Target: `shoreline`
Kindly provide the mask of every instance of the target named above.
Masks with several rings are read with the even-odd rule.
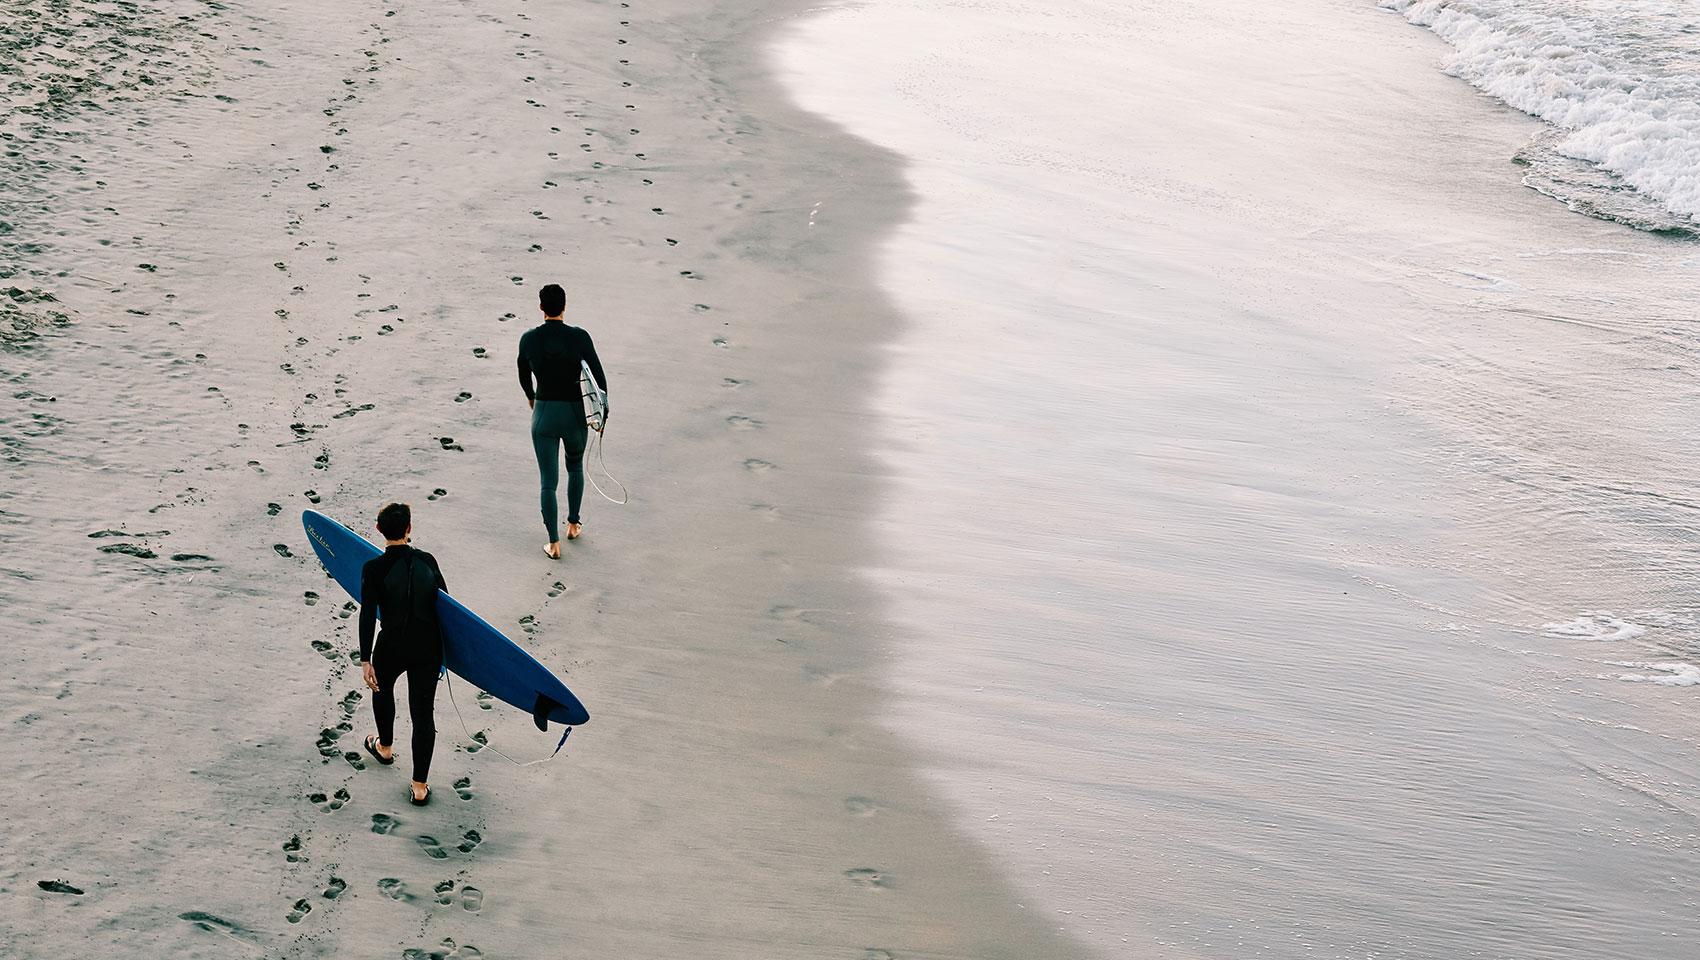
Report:
[[[895,718],[926,735],[925,766],[1032,904],[1067,911],[1070,932],[1107,955],[1278,956],[1380,949],[1416,956],[1610,942],[1618,955],[1656,956],[1660,940],[1681,934],[1666,901],[1625,895],[1621,877],[1651,884],[1683,870],[1684,851],[1637,855],[1594,830],[1605,819],[1646,835],[1685,831],[1686,788],[1650,795],[1593,776],[1605,768],[1668,785],[1684,696],[1651,684],[1689,682],[1686,443],[1686,334],[1668,325],[1691,297],[1692,248],[1575,214],[1522,186],[1511,162],[1541,125],[1434,69],[1441,40],[1363,5],[952,8],[898,1],[847,8],[796,53],[816,106],[868,138],[912,156],[921,208],[888,246],[882,281],[914,319],[895,343],[881,403],[907,442],[886,481],[884,593],[917,636],[896,663]],[[1437,880],[1473,884],[1470,897],[1452,896]],[[1531,908],[1525,890],[1563,891]],[[1518,918],[1485,932],[1480,915]]]
[[[259,68],[218,88],[236,100],[148,107],[149,141],[127,151],[110,130],[101,200],[117,212],[69,231],[51,255],[79,275],[128,278],[117,286],[67,285],[60,296],[76,322],[9,356],[11,379],[31,385],[10,423],[51,401],[57,417],[20,455],[8,542],[22,550],[6,605],[66,614],[38,618],[8,711],[30,731],[8,757],[27,788],[5,802],[21,864],[0,880],[0,894],[39,912],[9,931],[25,956],[50,955],[126,932],[126,946],[212,956],[236,943],[295,957],[429,948],[455,956],[520,954],[545,938],[594,954],[730,956],[781,944],[793,955],[1072,956],[1076,948],[1031,914],[918,778],[910,749],[879,723],[887,626],[861,570],[874,555],[862,516],[875,500],[871,418],[856,400],[896,319],[868,273],[873,247],[908,202],[889,158],[793,107],[763,52],[799,4],[693,13],[681,2],[638,13],[608,5],[546,14],[512,2],[469,12],[345,10],[327,23],[319,3],[268,7],[266,32],[238,34]],[[563,675],[594,717],[553,764],[524,771],[463,752],[453,713],[440,695],[434,804],[413,811],[386,773],[342,758],[370,723],[346,658],[354,622],[300,540],[298,510],[309,505],[362,530],[377,500],[412,501],[420,546],[437,554],[454,594]],[[558,565],[542,559],[523,407],[508,361],[538,284],[566,285],[570,320],[591,329],[613,380],[609,465],[637,494],[629,508],[586,499],[586,534]],[[525,757],[527,717],[489,715],[491,742]],[[76,898],[35,889],[49,873],[87,891]],[[52,798],[70,770],[82,785],[70,800]],[[129,801],[122,786],[140,777],[151,792]],[[546,51],[530,33],[574,38]],[[215,34],[243,25],[235,3]]]

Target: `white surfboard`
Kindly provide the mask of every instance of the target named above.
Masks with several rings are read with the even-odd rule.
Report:
[[[587,362],[581,360],[581,392],[587,425],[593,431],[601,433],[606,423],[607,399],[606,393],[597,382]]]

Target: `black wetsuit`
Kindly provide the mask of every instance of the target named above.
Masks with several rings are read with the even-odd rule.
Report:
[[[407,674],[415,782],[426,782],[436,736],[433,715],[434,695],[442,665],[442,634],[436,611],[437,590],[447,588],[436,561],[430,554],[405,545],[395,545],[363,566],[361,584],[360,641],[362,662],[372,662],[379,688],[371,697],[380,744],[391,746],[395,712],[394,685],[400,674]],[[373,638],[380,615],[383,629]]]
[[[568,476],[568,522],[578,523],[584,485],[582,458],[588,439],[580,382],[582,364],[587,364],[599,386],[606,392],[607,381],[589,333],[554,318],[526,332],[519,341],[518,372],[523,391],[533,404],[532,437],[540,474],[540,507],[551,543],[559,541],[557,521],[558,510],[556,493],[559,473],[559,450],[564,446]]]

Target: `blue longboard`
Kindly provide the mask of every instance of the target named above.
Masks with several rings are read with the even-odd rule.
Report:
[[[539,729],[546,729],[547,720],[571,726],[588,722],[588,712],[574,694],[552,673],[527,652],[445,592],[438,591],[437,610],[444,634],[444,663],[447,669],[502,701],[530,713]],[[381,549],[318,511],[306,510],[301,518],[310,544],[330,575],[358,602],[362,566],[382,553]]]

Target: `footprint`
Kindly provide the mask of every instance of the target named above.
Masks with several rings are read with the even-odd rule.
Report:
[[[464,909],[470,912],[478,912],[481,908],[484,896],[483,892],[478,888],[467,886],[461,889],[461,903]]]
[[[426,498],[430,501],[434,501],[443,497],[447,496],[448,491],[443,488],[437,488]]]
[[[300,852],[302,847],[300,838],[298,834],[283,843],[282,848],[285,853],[288,862],[305,862],[307,858]]]
[[[472,398],[474,396],[470,392],[462,391],[455,398],[455,402],[461,403]]]
[[[844,802],[845,809],[854,816],[867,817],[872,816],[884,809],[882,805],[870,798],[857,796],[848,798]]]
[[[345,619],[349,619],[359,606],[353,601],[347,601],[339,611],[338,618]]]
[[[764,426],[762,421],[749,417],[738,415],[733,415],[726,418],[728,424],[734,428],[739,429],[759,429]]]
[[[476,698],[480,709],[488,710],[493,708],[494,696],[485,691],[479,691]]]
[[[311,646],[322,656],[329,660],[335,661],[339,659],[339,655],[331,643],[321,639],[316,639],[311,641]]]
[[[745,460],[744,465],[745,469],[757,473],[764,473],[772,470],[777,469],[776,465],[770,462],[754,458]]]
[[[319,504],[323,498],[314,490],[309,490],[304,492],[304,496],[313,504]]]
[[[535,616],[531,615],[527,615],[520,618],[518,622],[522,630],[528,634],[533,634],[535,631],[534,627],[535,623]]]
[[[352,690],[339,702],[345,714],[352,716],[356,711],[358,705],[362,699],[362,694],[356,690]]]
[[[483,359],[488,358],[488,353],[485,347],[476,347],[471,350],[475,358]]]
[[[343,754],[345,760],[356,770],[363,770],[366,768],[361,756],[358,752],[350,751]]]
[[[463,836],[463,842],[458,845],[457,849],[464,853],[470,853],[483,841],[479,831],[468,829]]]
[[[464,801],[472,799],[473,794],[470,788],[472,778],[468,777],[462,777],[454,781],[453,787],[460,799]]]
[[[475,733],[471,736],[472,743],[468,743],[463,747],[468,754],[476,753],[481,749],[488,744],[487,733],[482,730]]]
[[[257,940],[255,932],[217,916],[203,911],[186,911],[178,915],[179,919],[183,920],[205,931],[222,934],[250,947],[257,946]]]
[[[325,728],[322,732],[320,737],[315,744],[321,755],[328,758],[336,756],[340,751],[336,742],[340,736],[340,732],[330,728]]]
[[[855,868],[844,871],[844,875],[855,884],[873,888],[885,889],[890,887],[889,879],[877,870],[870,868]]]
[[[378,881],[377,885],[380,892],[394,900],[400,901],[410,899],[404,882],[395,878],[383,878]]]
[[[314,591],[309,590],[304,592],[304,601],[305,605],[310,606],[316,605],[319,600],[319,595]]]
[[[273,548],[279,556],[287,558],[294,556],[286,544],[274,544]]]
[[[463,451],[463,447],[453,441],[452,437],[439,437],[439,441],[443,450]]]
[[[281,512],[281,505],[277,503],[267,503],[267,511],[268,515],[275,516]]]
[[[333,876],[329,878],[327,886],[321,895],[327,899],[335,899],[345,890],[347,885],[345,881],[337,877]]]
[[[448,855],[435,838],[427,835],[421,835],[415,839],[421,849],[430,857],[434,859],[447,859]]]
[[[139,559],[155,559],[158,555],[153,551],[142,546],[131,544],[122,543],[98,547],[99,552],[130,555]]]
[[[403,823],[399,818],[389,814],[381,813],[372,814],[372,822],[371,831],[376,834],[385,835],[391,834]]]
[[[297,923],[312,911],[312,905],[309,900],[304,898],[296,901],[292,909],[286,916],[286,920],[290,923]]]
[[[434,950],[426,950],[411,948],[404,950],[402,956],[403,960],[481,960],[483,954],[479,949],[470,944],[457,945],[453,939],[445,938],[439,948]]]
[[[436,894],[437,903],[447,905],[453,902],[453,889],[456,882],[452,880],[445,880],[436,884],[434,888]]]
[[[563,582],[556,581],[546,595],[551,598],[561,595],[566,588]]]
[[[324,812],[329,812],[339,809],[352,798],[347,788],[338,788],[334,794],[328,796],[321,792],[312,793],[307,796],[308,801],[316,805]]]

